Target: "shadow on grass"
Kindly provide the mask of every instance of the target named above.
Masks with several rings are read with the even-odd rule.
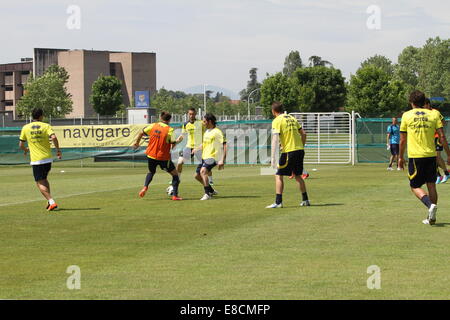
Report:
[[[101,210],[101,208],[61,208],[56,211],[88,211]]]
[[[450,223],[437,223],[433,226],[436,227],[445,227],[450,225]]]
[[[242,198],[261,198],[261,196],[224,196],[219,195],[215,196],[210,200],[207,201],[216,200],[225,199]],[[183,200],[181,201],[198,201],[201,199],[199,198],[185,198],[181,196]]]
[[[311,204],[310,207],[324,207],[341,206],[345,204],[340,203],[331,203],[329,204]],[[301,207],[298,205],[294,205],[296,206],[285,206],[282,208],[290,208],[288,209],[297,208],[308,208],[306,207]]]

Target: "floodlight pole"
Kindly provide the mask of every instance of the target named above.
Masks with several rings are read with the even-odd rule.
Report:
[[[206,86],[208,85],[204,84],[204,112],[206,115]]]
[[[248,115],[249,119],[247,120],[250,120],[250,96],[255,92],[259,90],[260,90],[260,88],[256,88],[258,89],[253,90],[249,95],[247,99],[248,105]]]

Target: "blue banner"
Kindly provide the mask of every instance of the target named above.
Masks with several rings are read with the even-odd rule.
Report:
[[[138,108],[149,108],[150,106],[150,96],[149,91],[135,91],[135,107]]]

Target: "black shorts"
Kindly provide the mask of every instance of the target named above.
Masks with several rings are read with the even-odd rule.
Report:
[[[202,167],[206,168],[208,172],[212,172],[211,171],[217,164],[217,162],[213,159],[202,159],[202,162],[197,166],[196,173],[199,174],[201,170]]]
[[[157,166],[159,165],[161,169],[170,173],[171,172],[174,170],[175,170],[175,166],[171,160],[157,160],[149,158],[148,159],[148,166],[149,172],[153,173],[153,175],[156,171]]]
[[[50,172],[52,163],[45,163],[47,164],[36,165],[32,165],[33,171],[33,173],[35,181],[44,180],[46,180],[49,172]]]
[[[428,183],[435,183],[437,176],[436,170],[437,166],[436,157],[430,157],[426,158],[409,158],[408,170],[410,183],[411,188],[420,188],[423,184]]]
[[[435,139],[436,151],[439,151],[440,152],[444,150],[444,148],[442,144],[441,145],[440,140],[437,136]]]
[[[392,155],[394,156],[399,154],[399,144],[390,144],[390,150]]]
[[[278,168],[276,175],[285,176],[290,176],[293,174],[297,176],[301,175],[303,171],[303,163],[305,154],[304,150],[299,150],[295,151],[286,153],[282,153],[279,161]]]

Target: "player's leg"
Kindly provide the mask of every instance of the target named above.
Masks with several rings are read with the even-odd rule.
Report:
[[[196,173],[194,177],[197,181],[203,185],[204,184],[203,181],[202,177],[200,173],[203,165],[203,160],[197,167],[196,169]]]
[[[176,169],[179,175],[181,175],[183,169],[184,159],[181,155],[178,159],[178,160],[177,164]]]
[[[49,173],[51,169],[51,162],[46,164],[38,165],[33,165],[33,173],[37,187],[41,193],[47,201],[46,209],[49,211],[55,210],[58,207],[51,195],[50,187],[50,183],[47,179]]]
[[[203,162],[201,170],[200,168],[200,173],[204,188],[205,193],[201,200],[209,200],[213,195],[217,195],[218,193],[211,185],[209,182],[209,175],[214,167],[217,165],[216,161],[213,159],[205,159]]]
[[[440,168],[443,170],[444,174],[440,180],[440,183],[443,183],[447,182],[450,177],[446,164],[441,155],[441,151],[437,151],[437,155],[436,160],[437,160],[438,168]]]
[[[179,174],[174,165],[170,160],[167,168],[166,171],[169,172],[172,177],[172,200],[182,200],[182,198],[178,197],[179,184],[180,184]]]
[[[391,154],[388,167],[387,170],[393,170],[392,167],[394,160],[394,156],[395,155]]]
[[[300,202],[300,206],[310,206],[310,205],[306,188],[306,185],[303,178],[302,177],[304,166],[303,167],[304,155],[305,155],[304,150],[300,150],[290,153],[289,156],[290,156],[289,161],[291,163],[292,171],[294,172],[296,179],[297,183],[299,184],[299,188],[302,195],[302,201]]]
[[[148,172],[145,179],[143,188],[141,190],[139,193],[140,198],[144,197],[153,178],[156,172],[156,168],[158,163],[157,160],[156,160],[149,158],[148,159]]]
[[[209,171],[208,174],[208,181],[210,185],[214,185],[213,177],[212,175],[212,171]]]
[[[435,183],[436,175],[436,158],[411,159],[410,157],[408,169],[409,170],[410,186],[413,193],[428,209],[428,216],[426,220],[421,221],[426,224],[434,224],[437,210],[437,195]],[[427,183],[428,193],[421,187]]]
[[[275,176],[275,188],[276,194],[274,203],[266,207],[267,208],[281,208],[283,207],[282,200],[283,202],[282,196],[284,188],[284,182],[283,177],[286,176],[290,177],[293,171],[289,165],[288,153],[282,153],[279,160],[278,169]]]

